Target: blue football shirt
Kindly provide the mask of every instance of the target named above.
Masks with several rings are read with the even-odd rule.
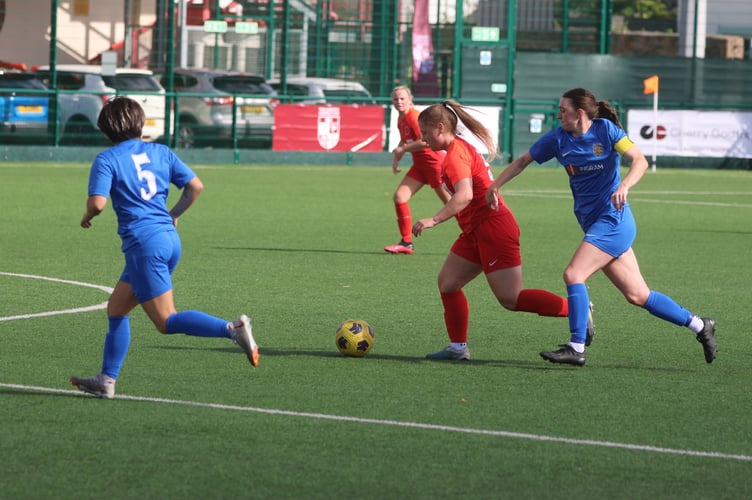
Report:
[[[530,149],[530,154],[536,162],[543,163],[555,157],[565,169],[569,176],[569,181],[574,200],[574,213],[584,232],[603,215],[616,210],[610,198],[621,182],[620,171],[620,152],[626,151],[632,144],[623,129],[607,119],[594,119],[590,128],[583,136],[575,137],[568,133],[560,126],[544,134]]]
[[[173,220],[166,205],[171,183],[181,190],[189,181],[195,177],[195,173],[168,147],[161,144],[145,142],[137,139],[132,139],[116,145],[96,156],[91,168],[88,189],[89,196],[98,195],[111,198],[118,222],[118,233],[122,240],[122,250],[126,251],[133,246],[145,241],[152,235],[160,231],[174,230]]]

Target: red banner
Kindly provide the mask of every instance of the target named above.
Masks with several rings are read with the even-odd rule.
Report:
[[[439,95],[438,81],[435,63],[431,28],[429,20],[429,0],[416,0],[413,18],[412,48],[413,64],[413,71],[412,92],[414,96],[435,97]]]
[[[385,113],[383,106],[365,105],[321,105],[281,104],[274,109],[274,127],[272,151],[295,151],[382,152],[384,147],[384,135]]]

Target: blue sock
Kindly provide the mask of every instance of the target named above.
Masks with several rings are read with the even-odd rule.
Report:
[[[587,323],[589,310],[589,297],[586,285],[582,283],[573,284],[567,285],[568,315],[571,336],[570,341],[574,343],[584,343],[586,338]]]
[[[109,330],[105,338],[102,367],[102,373],[111,377],[117,380],[118,375],[128,351],[131,336],[128,316],[112,316],[108,318],[109,322]]]
[[[643,307],[651,314],[655,316],[679,326],[687,326],[691,320],[692,314],[687,310],[682,307],[669,297],[657,291],[651,290],[648,299]]]
[[[209,315],[200,311],[189,310],[175,313],[169,316],[166,323],[166,333],[170,334],[179,333],[194,336],[231,338],[231,334],[227,327],[228,321]]]

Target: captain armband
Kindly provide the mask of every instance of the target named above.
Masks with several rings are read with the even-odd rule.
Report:
[[[625,136],[617,142],[614,146],[614,148],[619,154],[623,154],[633,146],[634,146],[634,142],[627,136]]]

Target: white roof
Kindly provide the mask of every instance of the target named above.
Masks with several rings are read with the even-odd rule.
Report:
[[[57,71],[78,72],[96,74],[102,74],[102,65],[78,64],[60,64],[55,66]],[[116,68],[116,73],[137,74],[153,75],[153,72],[147,69],[139,68]],[[37,68],[40,70],[48,70],[50,69],[48,65],[44,65]]]

